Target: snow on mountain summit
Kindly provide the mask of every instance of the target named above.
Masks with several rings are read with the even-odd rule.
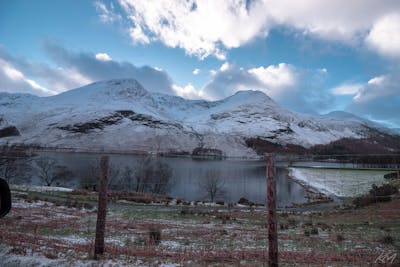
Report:
[[[367,138],[371,132],[371,126],[376,133],[381,131],[376,125],[370,124],[350,114],[338,113],[322,116],[313,116],[293,112],[281,107],[261,91],[240,91],[229,97],[218,101],[187,100],[180,97],[148,92],[140,83],[132,79],[116,79],[112,80],[97,82],[50,97],[25,96],[0,93],[0,115],[19,131],[19,135],[9,136],[0,139],[0,143],[32,144],[55,148],[61,147],[82,150],[142,151],[157,152],[179,151],[189,153],[199,148],[215,149],[227,156],[256,156],[256,151],[249,140],[276,144],[278,146],[295,145],[307,148],[320,144],[326,144],[344,138]]]
[[[85,104],[90,101],[93,101],[106,104],[116,100],[127,101],[136,101],[145,98],[151,98],[149,92],[139,83],[133,79],[116,79],[105,81],[97,82],[75,89],[64,92],[55,96],[49,97],[52,101],[57,102],[64,104]]]

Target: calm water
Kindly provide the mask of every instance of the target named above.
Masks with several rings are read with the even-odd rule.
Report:
[[[191,158],[171,158],[163,157],[160,160],[168,164],[172,170],[172,176],[168,195],[175,198],[181,198],[189,200],[209,200],[209,197],[203,186],[205,180],[208,172],[212,171],[218,174],[220,180],[225,194],[217,196],[216,200],[222,200],[226,202],[236,202],[242,197],[257,203],[265,203],[266,193],[265,162],[259,161],[219,160],[195,160]],[[48,157],[56,159],[58,165],[63,165],[73,172],[72,179],[64,185],[78,188],[81,178],[91,176],[90,166],[95,164],[100,156],[96,154],[78,153],[40,152],[37,156],[44,157]],[[278,168],[276,176],[277,194],[277,206],[284,206],[294,203],[301,203],[306,201],[304,188],[289,178],[286,169]],[[134,169],[143,158],[139,156],[123,155],[116,155],[110,155],[110,161],[113,168],[123,171],[126,165]],[[40,183],[37,179],[35,183]]]

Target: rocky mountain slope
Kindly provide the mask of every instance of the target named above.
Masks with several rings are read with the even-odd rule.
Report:
[[[242,91],[220,101],[187,100],[179,97],[147,92],[136,80],[127,79],[98,82],[51,97],[37,97],[31,95],[0,93],[0,144],[21,144],[52,148],[70,148],[76,150],[135,152],[200,154],[205,153],[228,156],[253,157],[264,152],[281,151],[304,152],[314,150],[318,152],[333,146],[337,150],[334,142],[339,142],[343,152],[348,152],[353,140],[363,143],[369,149],[379,148],[379,152],[391,152],[400,151],[400,137],[393,132],[378,125],[344,112],[337,112],[322,116],[313,116],[293,112],[281,107],[265,94],[258,91]]]

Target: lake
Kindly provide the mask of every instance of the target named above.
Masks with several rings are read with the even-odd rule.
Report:
[[[215,160],[202,160],[189,157],[152,157],[171,167],[172,173],[166,194],[171,197],[194,201],[210,201],[210,195],[206,190],[204,185],[210,172],[216,174],[221,194],[217,194],[214,200],[219,200],[230,203],[236,203],[242,197],[259,204],[264,204],[266,200],[266,189],[265,162],[258,160],[237,160],[233,159]],[[383,170],[361,170],[333,163],[326,164],[319,162],[300,164],[296,167],[285,168],[285,164],[277,166],[276,171],[277,203],[278,207],[290,206],[294,203],[300,204],[306,202],[306,190],[296,181],[298,180],[327,194],[343,197],[349,197],[361,194],[367,193],[373,183],[378,185],[384,182],[383,175],[391,171]],[[60,185],[75,188],[82,187],[82,182],[85,178],[94,176],[92,169],[98,166],[100,154],[90,153],[44,152],[37,152],[37,158],[44,157],[55,159],[58,165],[66,166],[72,173],[69,180]],[[119,154],[110,154],[111,173],[115,174],[117,169],[121,176],[126,167],[130,167],[133,173],[143,164],[143,156]],[[128,189],[133,179],[119,184],[119,189]],[[37,177],[33,180],[34,184],[41,184]],[[313,164],[318,167],[310,168]]]
[[[266,200],[266,187],[265,164],[263,161],[237,160],[205,160],[193,159],[190,157],[159,157],[158,159],[171,167],[172,173],[169,189],[167,194],[174,198],[180,198],[193,201],[210,200],[209,194],[205,190],[203,185],[206,179],[207,173],[211,171],[218,174],[220,185],[224,191],[222,195],[217,196],[215,200],[221,200],[230,203],[235,203],[242,197],[259,204],[264,204]],[[91,170],[93,165],[97,165],[100,155],[91,153],[38,152],[38,157],[47,157],[55,159],[58,165],[66,166],[73,173],[72,179],[62,185],[70,187],[79,187],[82,179],[91,175]],[[302,203],[306,202],[306,191],[300,184],[289,178],[287,169],[283,168],[276,168],[276,175],[277,199],[277,206],[286,206],[295,203]],[[143,157],[130,155],[110,154],[110,164],[112,168],[120,170],[120,173],[128,166],[135,170],[140,163]],[[33,183],[38,184],[41,182],[36,178]]]

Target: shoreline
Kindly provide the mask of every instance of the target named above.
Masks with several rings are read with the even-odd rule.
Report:
[[[302,180],[295,178],[291,173],[288,167],[287,169],[288,173],[287,174],[288,178],[302,186],[306,192],[306,196],[307,202],[299,204],[293,203],[294,204],[290,207],[286,207],[289,208],[303,208],[313,206],[315,205],[326,204],[330,203],[340,205],[343,201],[337,196],[333,195],[329,196],[318,189],[309,184]]]

